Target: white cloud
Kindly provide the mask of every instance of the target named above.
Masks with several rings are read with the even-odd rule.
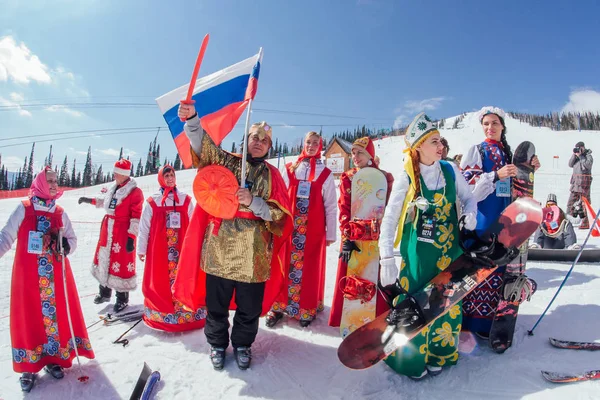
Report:
[[[7,81],[10,79],[19,84],[27,84],[32,81],[47,84],[51,82],[51,78],[48,72],[48,67],[40,61],[39,57],[33,54],[29,48],[22,42],[18,45],[12,36],[0,37],[0,81]]]
[[[98,152],[104,154],[104,155],[115,156],[115,157],[119,155],[120,154],[120,150],[109,148],[107,149],[102,149],[98,150]]]
[[[55,112],[63,112],[69,115],[76,117],[81,117],[85,115],[85,114],[79,111],[74,110],[62,105],[53,105],[45,108],[46,111]]]
[[[7,107],[16,111],[22,116],[27,117],[32,117],[32,113],[27,110],[23,109],[17,101],[21,101],[25,98],[20,94],[14,92],[10,94],[11,100],[4,98],[0,96],[0,106]]]
[[[565,104],[561,111],[564,112],[579,112],[590,111],[595,113],[600,112],[600,92],[594,90],[588,89],[579,89],[571,92],[569,96],[569,102]]]
[[[17,171],[18,169],[23,167],[23,165],[24,159],[16,156],[8,156],[6,157],[2,157],[2,162],[6,169],[10,171]]]
[[[437,109],[443,101],[447,100],[449,98],[441,96],[442,97],[437,97],[420,100],[408,100],[403,105],[396,108],[395,111],[396,117],[394,123],[394,128],[399,128],[407,125],[414,114],[425,111],[431,111]]]
[[[444,97],[436,97],[422,100],[412,101],[408,101],[405,103],[403,108],[410,113],[416,113],[424,111],[428,111],[437,109],[446,98]]]

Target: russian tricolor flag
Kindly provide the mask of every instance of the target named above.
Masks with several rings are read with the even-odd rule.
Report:
[[[196,80],[195,86],[192,98],[195,102],[195,107],[201,122],[202,127],[218,146],[228,134],[229,134],[244,111],[249,102],[256,95],[262,55],[262,51],[258,54],[217,72]],[[186,99],[189,84],[180,87],[156,99],[157,103],[170,130],[183,164],[186,168],[192,165],[189,141],[184,131],[184,122],[180,121],[177,112],[180,101]]]

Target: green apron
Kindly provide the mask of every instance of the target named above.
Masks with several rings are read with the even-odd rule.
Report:
[[[413,221],[405,222],[400,248],[402,259],[399,277],[401,285],[407,292],[414,293],[423,287],[462,254],[458,234],[458,219],[456,211],[456,188],[452,172],[447,170],[452,166],[440,164],[447,186],[436,191],[428,190],[421,177],[421,185],[422,195],[430,202],[429,209],[425,212],[415,207],[417,220],[421,222],[424,212],[426,216],[435,218],[435,224],[432,228],[431,243],[416,239],[423,230],[420,222],[415,225]],[[460,302],[404,346],[390,355],[385,361],[396,372],[409,376],[420,376],[427,366],[447,366],[456,364],[458,357],[458,342],[462,319],[462,302]],[[395,301],[402,301],[405,295],[401,295]],[[421,233],[422,238],[427,235]]]

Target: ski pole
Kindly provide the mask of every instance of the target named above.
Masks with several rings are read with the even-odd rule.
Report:
[[[121,339],[129,332],[142,321],[142,318],[140,318],[137,322],[128,329],[112,343],[115,344],[122,344],[123,346],[124,347],[128,345],[129,344],[129,340],[127,339]]]
[[[594,221],[591,225],[585,240],[574,261],[561,284],[553,297],[548,305],[531,330],[527,331],[529,336],[533,336],[534,331],[537,326],[541,321],[551,306],[566,282],[578,261],[596,225],[600,216],[600,209],[599,209]]]
[[[57,247],[59,248],[59,253],[61,257],[62,265],[63,285],[67,315],[71,336],[72,345],[74,350],[81,375],[78,379],[81,382],[86,382],[89,380],[89,376],[86,376],[83,372],[81,364],[77,347],[76,339],[73,327],[69,303],[66,274],[67,274],[64,250],[62,245],[63,231],[63,227],[59,231]]]

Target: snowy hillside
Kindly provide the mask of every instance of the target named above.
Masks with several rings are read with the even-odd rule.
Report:
[[[548,336],[577,340],[600,341],[600,264],[578,265],[549,313],[531,338],[526,335],[554,294],[570,265],[559,263],[528,263],[528,274],[538,282],[538,291],[530,302],[521,306],[514,346],[503,355],[494,354],[484,342],[467,336],[461,344],[461,356],[458,365],[450,368],[437,377],[415,382],[394,373],[383,363],[365,371],[350,371],[337,360],[336,350],[341,340],[338,330],[326,326],[338,260],[339,239],[327,252],[326,309],[313,324],[304,330],[295,322],[285,322],[273,330],[266,328],[262,319],[257,340],[253,347],[254,360],[250,371],[239,371],[229,348],[225,371],[213,371],[208,358],[208,347],[202,331],[174,334],[155,331],[140,324],[127,336],[131,342],[126,348],[112,343],[130,324],[106,327],[99,324],[88,330],[97,357],[94,361],[83,360],[83,369],[90,379],[85,385],[77,381],[80,372],[75,368],[68,370],[64,379],[58,382],[42,372],[32,392],[24,397],[20,390],[17,374],[12,371],[8,313],[11,275],[15,247],[0,260],[0,399],[128,399],[144,361],[163,375],[155,398],[160,399],[363,399],[383,400],[392,399],[585,399],[600,398],[600,382],[557,385],[542,380],[540,370],[575,372],[600,368],[598,353],[553,349],[547,342]],[[508,140],[513,148],[524,139],[535,143],[542,167],[536,175],[536,197],[543,202],[550,191],[557,193],[560,206],[566,205],[570,173],[567,162],[574,144],[582,139],[588,148],[600,150],[600,132],[556,132],[543,128],[535,128],[508,118]],[[97,314],[111,311],[112,305],[96,305],[91,301],[99,288],[89,271],[103,213],[90,206],[77,204],[78,196],[99,194],[101,186],[66,192],[59,202],[71,217],[79,242],[77,251],[70,257],[86,322],[90,324],[98,320]],[[474,114],[467,114],[463,129],[443,129],[441,134],[449,140],[452,154],[465,153],[469,146],[483,140],[483,134]],[[402,138],[388,138],[376,142],[375,150],[381,159],[381,167],[397,175],[402,171],[401,152],[404,146]],[[0,200],[0,222],[3,226],[20,199]],[[139,185],[147,196],[158,189],[156,176],[138,178]],[[182,171],[177,174],[178,186],[189,193],[195,171]],[[592,185],[592,205],[600,205],[600,182]],[[131,294],[130,305],[142,305],[143,297],[140,288]],[[138,263],[138,281],[141,287],[143,265]],[[600,246],[600,239],[592,239],[590,244]],[[582,243],[585,232],[577,231]]]

